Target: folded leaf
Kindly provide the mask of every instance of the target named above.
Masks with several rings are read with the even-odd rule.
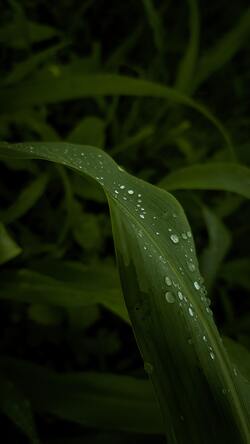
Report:
[[[191,230],[182,208],[173,196],[160,189],[134,177],[124,171],[104,152],[93,147],[54,143],[11,144],[0,144],[1,155],[45,159],[64,164],[77,171],[89,175],[102,185],[107,196],[110,208],[119,269],[125,300],[140,351],[145,363],[145,369],[150,376],[161,407],[166,435],[172,444],[187,442],[208,444],[226,442],[232,444],[238,443],[242,444],[250,441],[250,413],[242,389],[242,379],[238,377],[224,347],[212,316],[200,275]]]

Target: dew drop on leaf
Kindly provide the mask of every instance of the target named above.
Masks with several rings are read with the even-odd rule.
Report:
[[[165,293],[165,297],[167,302],[169,303],[173,303],[175,302],[175,298],[172,292],[169,291]]]
[[[179,237],[177,235],[173,234],[170,236],[170,238],[172,241],[172,242],[176,244],[179,243]]]
[[[172,284],[172,283],[170,278],[166,276],[165,279],[166,284],[169,286],[173,285]]]
[[[198,290],[200,289],[200,286],[198,282],[196,281],[195,280],[194,285],[195,289]]]
[[[181,301],[183,300],[183,295],[181,291],[178,291],[178,296]]]
[[[195,271],[195,265],[193,263],[189,262],[188,265],[188,267],[191,272]]]
[[[188,310],[190,315],[192,318],[194,314],[194,313],[191,307],[190,306]]]

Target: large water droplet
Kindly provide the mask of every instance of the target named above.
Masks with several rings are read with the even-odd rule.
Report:
[[[173,294],[174,293],[172,293],[168,291],[168,292],[165,293],[165,297],[167,302],[169,303],[173,303],[175,302],[175,298]]]
[[[195,280],[194,285],[195,289],[199,290],[200,288],[200,286],[198,282],[196,281]]]
[[[213,361],[215,358],[215,356],[213,352],[210,352],[210,356]]]
[[[181,301],[183,300],[183,295],[181,291],[178,291],[178,296]]]
[[[133,195],[134,194],[134,190],[130,189],[129,191],[128,189],[128,194]]]
[[[170,239],[171,239],[173,243],[177,244],[179,242],[179,238],[176,234],[172,234],[170,237]]]
[[[194,313],[191,307],[190,306],[188,310],[190,315],[192,318],[194,314]]]
[[[195,270],[195,265],[193,263],[189,262],[188,265],[189,270],[192,272],[196,271]]]
[[[165,279],[165,283],[169,286],[173,285],[172,284],[171,279],[170,278],[166,276]]]

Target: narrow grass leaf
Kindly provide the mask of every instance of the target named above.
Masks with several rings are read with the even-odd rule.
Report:
[[[189,189],[223,190],[237,193],[247,198],[250,198],[250,168],[234,163],[206,163],[205,165],[199,164],[183,168],[170,173],[159,182],[158,185],[166,190]]]
[[[159,52],[160,53],[164,52],[165,44],[165,37],[164,28],[161,19],[161,17],[156,8],[154,4],[154,0],[142,0],[146,14],[148,22],[152,31],[155,45],[156,48]]]
[[[25,269],[20,269],[17,271],[5,271],[0,274],[1,282],[0,295],[0,299],[6,299],[24,302],[53,305],[60,307],[74,307],[85,306],[100,303],[117,315],[128,322],[128,315],[122,299],[117,274],[109,267],[96,268],[85,267],[73,262],[49,262],[47,267],[40,265],[37,270]]]
[[[193,108],[206,117],[219,131],[223,137],[227,145],[231,148],[231,141],[228,133],[221,123],[206,107],[175,89],[151,81],[118,75],[104,74],[81,75],[75,74],[70,75],[66,73],[56,76],[48,71],[42,71],[41,74],[17,86],[0,91],[0,103],[4,103],[4,107],[1,112],[11,112],[36,105],[40,105],[79,98],[118,95],[160,98],[175,103]]]
[[[69,421],[75,422],[90,427],[115,430],[139,432],[146,434],[163,433],[163,427],[159,408],[151,386],[147,380],[142,380],[126,376],[92,372],[60,374],[43,368],[25,361],[10,359],[0,359],[0,367],[25,394],[36,411],[49,413]]]
[[[1,265],[5,263],[19,255],[22,251],[22,250],[14,240],[9,234],[6,229],[4,225],[0,222],[0,265]]]
[[[201,257],[201,267],[202,273],[205,279],[207,289],[210,291],[215,281],[217,275],[224,259],[230,248],[232,240],[230,231],[226,227],[223,222],[219,219],[213,211],[207,207],[203,206],[202,210],[204,219],[207,227],[209,237],[209,241],[207,246],[203,251]]]
[[[118,166],[106,153],[93,147],[52,143],[13,144],[1,144],[2,155],[45,159],[64,164],[81,173],[89,175],[102,185],[106,193],[110,207],[117,258],[121,281],[126,304],[135,334],[145,364],[145,370],[149,374],[161,407],[166,435],[173,444],[187,441],[196,444],[207,444],[225,442],[232,444],[250,442],[250,414],[242,390],[242,380],[235,375],[232,364],[224,347],[213,319],[200,274],[191,230],[182,208],[174,197],[164,191],[130,175]],[[222,425],[218,428],[214,427],[215,422]]]
[[[184,93],[189,94],[192,88],[191,87],[197,62],[199,47],[200,23],[199,12],[197,0],[187,0],[188,5],[189,9],[189,23],[190,35],[186,51],[183,57],[180,62],[179,66],[175,85],[176,89]]]
[[[105,136],[105,122],[101,119],[97,117],[93,116],[88,116],[81,120],[74,128],[67,137],[67,140],[71,143],[81,143],[83,142],[89,145],[96,146],[100,147],[100,148],[104,146]]]

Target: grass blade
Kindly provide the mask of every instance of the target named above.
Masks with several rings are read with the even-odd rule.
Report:
[[[4,113],[16,111],[25,108],[36,105],[40,105],[79,98],[118,95],[160,98],[179,104],[193,108],[206,117],[219,131],[223,137],[227,145],[231,147],[231,140],[226,130],[221,123],[206,107],[173,88],[149,81],[125,76],[106,74],[78,75],[63,73],[58,77],[53,76],[51,72],[42,72],[40,75],[23,83],[16,87],[8,88],[0,92],[0,103],[4,103]]]
[[[188,45],[185,53],[180,63],[178,71],[175,85],[176,89],[184,93],[188,94],[191,90],[195,68],[197,62],[199,47],[200,21],[199,16],[199,11],[198,7],[197,0],[187,0],[189,8],[189,21],[190,35]]]
[[[204,165],[199,164],[177,170],[171,173],[160,181],[158,185],[163,188],[168,190],[185,189],[195,189],[218,190],[228,191],[237,193],[247,198],[250,198],[250,169],[239,164],[229,163],[207,163]]]
[[[63,375],[24,361],[11,359],[0,359],[0,368],[22,389],[36,411],[48,412],[61,418],[87,426],[96,428],[139,432],[147,434],[162,433],[163,431],[159,408],[155,399],[152,388],[147,380],[141,380],[126,376],[103,373],[69,373]]]
[[[223,223],[216,215],[216,214],[207,207],[204,206],[202,209],[208,232],[209,238],[209,242],[206,248],[203,250],[201,258],[201,265],[202,273],[204,277],[206,282],[206,286],[209,292],[214,284],[217,274],[225,256],[230,248],[232,240],[230,231],[226,227]]]
[[[0,274],[1,280],[0,299],[5,299],[38,304],[44,304],[53,305],[61,307],[75,307],[88,306],[93,304],[100,303],[127,322],[128,322],[128,315],[122,299],[117,275],[111,267],[93,268],[85,267],[73,262],[59,262],[53,261],[48,263],[47,267],[39,265],[36,270],[22,269],[13,272],[5,271]]]
[[[22,250],[17,244],[10,236],[7,231],[4,225],[0,222],[0,265],[1,265],[5,263],[19,255],[22,251]]]
[[[1,144],[2,155],[44,159],[63,164],[79,172],[89,175],[104,187],[110,206],[118,264],[125,300],[145,366],[155,389],[161,407],[166,434],[171,443],[190,442],[194,444],[211,444],[211,442],[243,443],[250,442],[250,414],[242,392],[242,380],[235,375],[232,364],[224,347],[213,319],[202,283],[198,265],[191,231],[183,210],[174,197],[164,191],[130,175],[120,168],[106,153],[93,147],[54,143],[13,144]],[[214,427],[215,422],[221,424],[219,428]]]

